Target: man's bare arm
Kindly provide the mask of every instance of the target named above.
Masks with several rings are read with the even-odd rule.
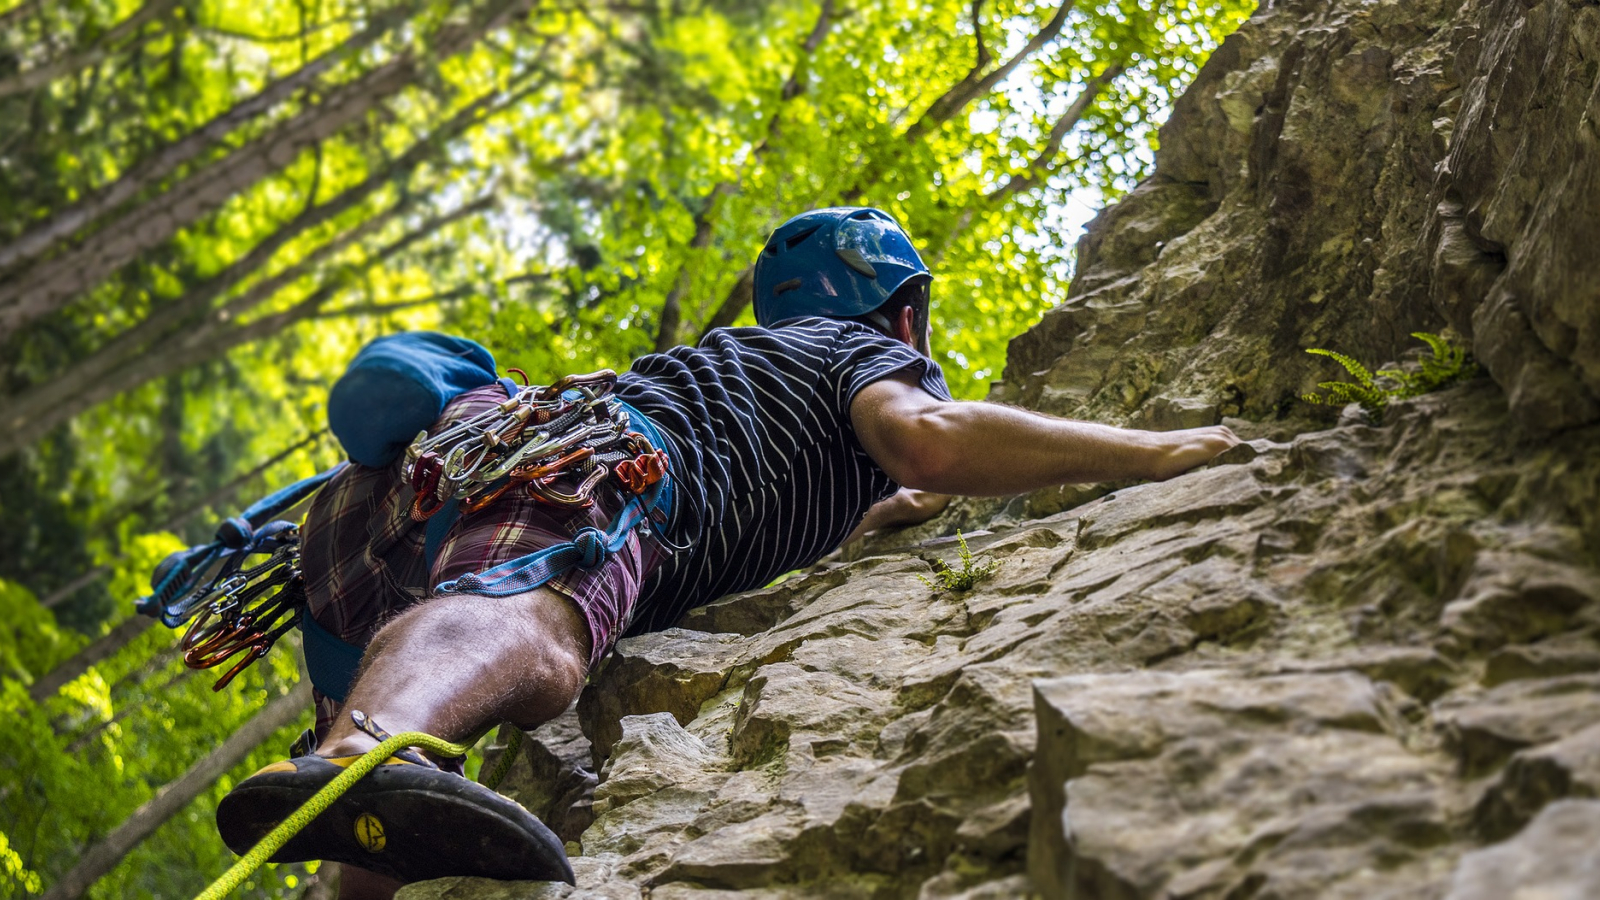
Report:
[[[907,488],[903,488],[897,493],[870,507],[860,523],[840,545],[848,544],[873,531],[889,527],[915,525],[929,520],[944,510],[951,500],[950,496]]]
[[[991,403],[942,401],[926,393],[908,377],[878,381],[859,392],[849,413],[864,450],[902,486],[940,493],[983,496],[1011,495],[1057,484],[1143,479],[1164,480],[1205,463],[1240,441],[1229,429],[1220,426],[1169,432],[1144,431],[1062,419]]]

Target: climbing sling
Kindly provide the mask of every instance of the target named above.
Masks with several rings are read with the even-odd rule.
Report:
[[[424,523],[428,566],[459,513],[483,509],[508,492],[520,491],[540,502],[570,508],[591,507],[602,487],[613,487],[625,502],[607,529],[584,528],[572,540],[437,586],[439,592],[503,596],[536,588],[573,567],[594,568],[623,546],[635,528],[646,537],[665,523],[671,504],[671,480],[662,438],[646,417],[611,394],[618,376],[609,371],[569,377],[538,387],[498,377],[489,351],[469,340],[428,332],[414,332],[377,339],[363,348],[329,395],[330,426],[355,464],[387,467],[404,454],[403,472],[416,495],[409,514]],[[297,525],[276,518],[309,498],[349,464],[342,463],[272,494],[220,525],[212,542],[171,554],[154,570],[151,595],[138,600],[137,610],[175,628],[188,624],[181,645],[190,668],[211,668],[238,657],[213,687],[219,691],[297,624],[302,630],[307,667],[314,685],[325,695],[343,700],[364,651],[323,629],[307,614]],[[499,382],[508,398],[490,410],[429,435],[427,431],[455,395]]]

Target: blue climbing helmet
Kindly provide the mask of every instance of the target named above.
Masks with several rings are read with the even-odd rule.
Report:
[[[876,310],[899,288],[918,279],[927,284],[932,275],[898,222],[883,210],[861,207],[834,207],[805,212],[786,221],[772,233],[757,260],[754,277],[754,305],[758,323],[764,327],[798,316],[853,318]]]

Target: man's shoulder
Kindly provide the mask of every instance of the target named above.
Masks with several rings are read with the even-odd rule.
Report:
[[[712,329],[702,337],[699,347],[711,347],[731,343],[754,347],[796,344],[816,347],[825,344],[836,344],[844,340],[854,341],[863,339],[891,344],[897,343],[873,329],[857,321],[810,316],[801,316],[780,321],[769,327],[757,326],[743,326]]]

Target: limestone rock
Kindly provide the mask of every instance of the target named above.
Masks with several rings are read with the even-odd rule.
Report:
[[[1467,855],[1457,870],[1447,900],[1500,900],[1504,898],[1536,897],[1542,900],[1584,900],[1600,895],[1600,854],[1595,854],[1595,835],[1600,832],[1600,801],[1562,801],[1549,806],[1515,839]]]
[[[564,842],[574,841],[592,822],[591,798],[598,779],[591,767],[591,747],[581,730],[575,708],[527,734],[525,742],[497,790],[518,802],[541,819]],[[486,752],[482,772],[489,772],[500,763],[504,746],[495,746]]]
[[[1360,896],[1376,887],[1363,873],[1382,865],[1386,892],[1428,884],[1430,855],[1448,832],[1449,797],[1438,788],[1440,763],[1411,753],[1386,728],[1382,697],[1369,680],[1351,673],[1240,678],[1211,670],[1179,674],[1089,675],[1035,682],[1040,742],[1029,782],[1034,808],[1028,855],[1034,884],[1046,897],[1220,896],[1248,889],[1278,896]]]
[[[1160,484],[1052,487],[1020,498],[959,500],[934,523],[876,537],[770,587],[713,601],[665,632],[622,640],[576,709],[588,750],[565,724],[541,735],[514,791],[555,820],[563,803],[593,820],[572,843],[576,889],[451,881],[407,887],[404,897],[923,898],[1050,896],[1228,898],[1596,897],[1595,848],[1600,836],[1600,432],[1600,66],[1600,5],[1572,0],[1271,0],[1213,55],[1163,127],[1155,174],[1090,224],[1067,297],[1010,346],[1007,373],[991,397],[1062,415],[1163,428],[1227,422],[1249,440],[1210,466]],[[1376,365],[1415,363],[1413,331],[1450,332],[1486,365],[1486,377],[1392,405],[1381,427],[1297,399],[1338,372],[1304,349],[1328,346]],[[921,577],[957,560],[956,529],[997,572],[964,592],[935,592]],[[598,773],[591,806],[557,782],[585,769]]]

